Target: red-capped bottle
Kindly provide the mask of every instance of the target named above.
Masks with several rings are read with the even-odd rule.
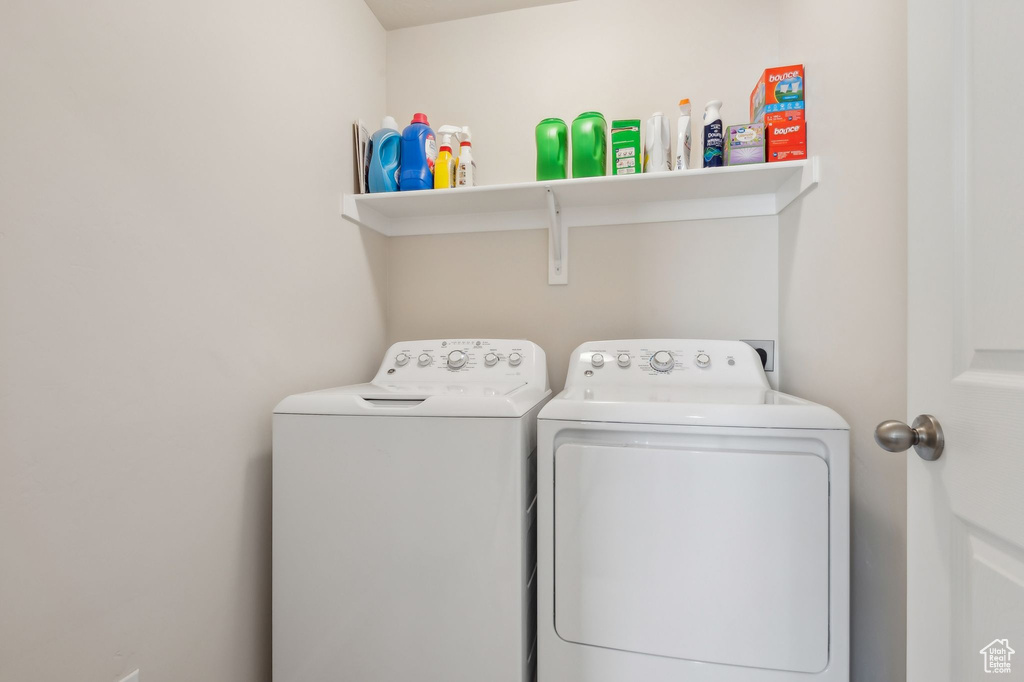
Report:
[[[401,168],[399,186],[400,191],[433,189],[434,164],[437,157],[437,147],[435,137],[425,114],[416,112],[411,122],[402,132],[401,153]]]

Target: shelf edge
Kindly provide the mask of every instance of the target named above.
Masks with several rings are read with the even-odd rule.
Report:
[[[793,202],[807,194],[819,184],[820,176],[820,157],[814,156],[809,159],[807,164],[802,168],[801,172],[788,180],[776,193],[776,202],[775,215],[779,214]]]
[[[342,198],[341,214],[343,218],[355,224],[387,236],[394,236],[392,221],[373,209],[367,206],[360,207],[356,199],[359,195],[345,193]]]
[[[595,204],[562,206],[562,219],[567,227],[592,227],[680,222],[776,215],[817,186],[820,179],[820,159],[816,156],[803,161],[787,162],[794,171],[776,190],[758,194],[740,194],[718,197],[705,197],[693,199],[641,201],[603,205]],[[505,211],[484,211],[461,214],[444,213],[407,217],[389,217],[372,207],[373,201],[364,201],[369,195],[344,193],[341,202],[342,217],[350,222],[387,236],[405,236],[533,229],[546,229],[548,221],[544,205],[540,202],[535,206],[525,204],[523,209]],[[544,184],[519,183],[514,185],[494,185],[471,189],[500,192],[506,187],[520,191],[528,187],[543,190]],[[558,198],[559,183],[572,180],[549,183]],[[642,176],[628,176],[633,183]],[[733,172],[748,172],[737,167]]]

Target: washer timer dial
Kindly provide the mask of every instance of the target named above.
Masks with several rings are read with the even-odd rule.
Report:
[[[453,350],[448,354],[447,361],[448,368],[459,369],[465,365],[468,359],[468,355],[464,352],[460,350]]]

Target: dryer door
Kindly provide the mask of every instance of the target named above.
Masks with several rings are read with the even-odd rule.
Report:
[[[828,520],[829,476],[826,462],[815,454],[678,449],[569,443],[558,446],[555,455],[555,626],[560,637],[571,642],[647,654],[743,666],[818,673],[828,664]]]

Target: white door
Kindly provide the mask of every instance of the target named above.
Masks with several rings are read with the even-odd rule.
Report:
[[[927,461],[908,451],[908,682],[959,682],[979,680],[1024,680],[1024,166],[1024,64],[1019,51],[1024,42],[1024,2],[1020,0],[908,0],[909,207],[909,418],[925,413],[934,415],[944,431],[945,449],[936,461]]]

